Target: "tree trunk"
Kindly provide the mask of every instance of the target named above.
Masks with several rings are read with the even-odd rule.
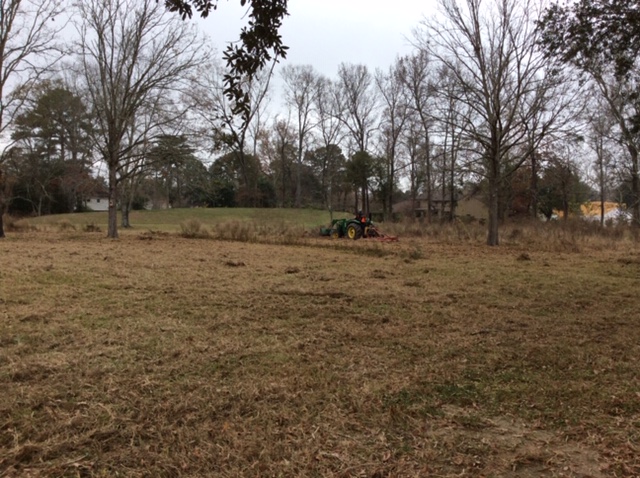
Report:
[[[410,195],[411,193],[411,215],[412,221],[415,220],[416,215],[417,199],[417,169],[415,164],[416,160],[413,152],[411,158],[410,180],[411,186]]]
[[[131,202],[132,201],[128,200],[122,202],[121,213],[121,227],[125,228],[129,228],[131,227],[129,217],[129,215],[131,207]]]
[[[6,177],[2,169],[0,167],[0,239],[5,237],[3,217],[8,208],[7,207],[7,200],[5,199],[7,194],[7,184]]]
[[[427,210],[426,214],[427,218],[427,223],[432,223],[431,205],[432,207],[431,170],[430,143],[430,137],[428,131],[427,131],[425,139],[426,169],[426,194]]]
[[[392,202],[392,191],[393,187],[392,185],[393,181],[391,169],[389,169],[388,174],[388,186],[386,191],[384,195],[383,204],[382,206],[383,218],[385,221],[390,220],[391,216]]]
[[[598,170],[599,200],[600,198],[600,228],[604,227],[605,207],[605,187],[604,164],[604,154],[602,148],[602,140],[600,139],[597,144]]]
[[[487,245],[491,246],[495,246],[499,245],[499,236],[498,232],[499,222],[499,195],[500,183],[495,178],[491,178],[489,185],[489,194],[488,227]]]
[[[285,157],[284,146],[281,150],[282,174],[281,172],[282,190],[282,195],[281,206],[284,207],[286,206],[286,161]]]
[[[640,179],[638,159],[638,150],[635,148],[631,148],[632,171],[631,172],[632,205],[632,227],[640,230]]]
[[[327,208],[331,209],[332,204],[331,197],[331,178],[328,178],[328,173],[326,170],[326,166],[327,165],[323,166],[322,181],[323,206],[323,208]]]
[[[109,194],[108,217],[108,230],[107,237],[112,238],[118,238],[117,221],[117,177],[116,173],[117,163],[109,165]]]
[[[450,177],[450,215],[449,219],[452,223],[455,219],[456,198],[455,189],[455,155],[453,150],[452,152],[451,162]]]
[[[444,223],[445,216],[446,210],[446,170],[446,155],[443,155],[443,162],[442,175],[441,179],[442,187],[441,194],[442,198],[440,213],[440,223]]]
[[[365,189],[365,196],[366,204],[364,208],[364,211],[367,216],[370,214],[370,201],[369,190],[367,186]]]
[[[183,207],[183,202],[182,197],[183,199],[182,186],[182,178],[180,173],[179,170],[176,177],[177,193],[177,205],[178,209]],[[132,194],[131,201],[133,200],[133,196]],[[136,190],[137,188],[137,183],[136,185]]]
[[[301,208],[301,175],[302,163],[300,153],[297,160],[296,175],[296,183],[295,206],[297,208]]]
[[[498,196],[498,219],[500,224],[505,224],[508,213],[508,207],[510,203],[510,195],[508,189],[507,181],[502,178],[499,182],[497,198]]]
[[[0,190],[0,238],[4,238],[5,237],[4,226],[4,221],[3,221],[5,210],[6,212],[6,206],[3,198],[1,197],[3,193]]]
[[[531,156],[531,169],[530,192],[531,200],[530,204],[531,210],[531,214],[534,219],[537,218],[538,212],[538,195],[537,158],[534,152]]]

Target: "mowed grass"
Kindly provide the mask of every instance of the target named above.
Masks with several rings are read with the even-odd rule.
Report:
[[[628,238],[596,240],[589,236],[536,245],[524,229],[504,234],[505,245],[488,249],[467,229],[459,229],[457,242],[446,232],[384,243],[302,237],[288,244],[195,239],[139,229],[114,242],[98,234],[51,230],[10,234],[0,245],[0,476],[179,477],[490,477],[625,477],[640,476],[640,247]]]

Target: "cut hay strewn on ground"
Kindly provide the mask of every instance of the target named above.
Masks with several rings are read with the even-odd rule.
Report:
[[[506,245],[491,250],[474,240],[471,233],[454,243],[450,231],[390,244],[302,239],[293,244],[271,244],[182,238],[178,235],[139,231],[114,241],[78,230],[18,233],[0,242],[0,476],[180,477],[412,477],[416,476],[595,477],[640,476],[640,247],[627,240],[560,237],[554,244],[533,244],[526,230],[504,232]]]

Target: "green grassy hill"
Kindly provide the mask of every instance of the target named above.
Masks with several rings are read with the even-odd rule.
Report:
[[[233,221],[250,221],[254,223],[261,223],[293,225],[309,228],[330,223],[330,217],[329,212],[325,210],[307,209],[275,209],[253,208],[187,208],[181,209],[132,211],[130,215],[132,230],[156,230],[170,232],[180,231],[180,223],[191,220],[199,220],[203,226],[212,226]],[[59,215],[52,215],[28,219],[29,224],[37,227],[56,226],[63,224],[70,224],[77,227],[82,227],[88,224],[93,224],[106,230],[107,222],[107,212],[88,212]],[[349,213],[336,212],[334,218],[350,217]]]

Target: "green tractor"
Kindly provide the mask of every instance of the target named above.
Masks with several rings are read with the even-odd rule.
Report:
[[[362,238],[367,238],[382,237],[379,231],[373,224],[370,217],[357,217],[350,219],[336,219],[332,220],[330,228],[321,228],[321,235],[330,236],[333,238],[341,238],[346,237],[350,239],[355,240]]]

